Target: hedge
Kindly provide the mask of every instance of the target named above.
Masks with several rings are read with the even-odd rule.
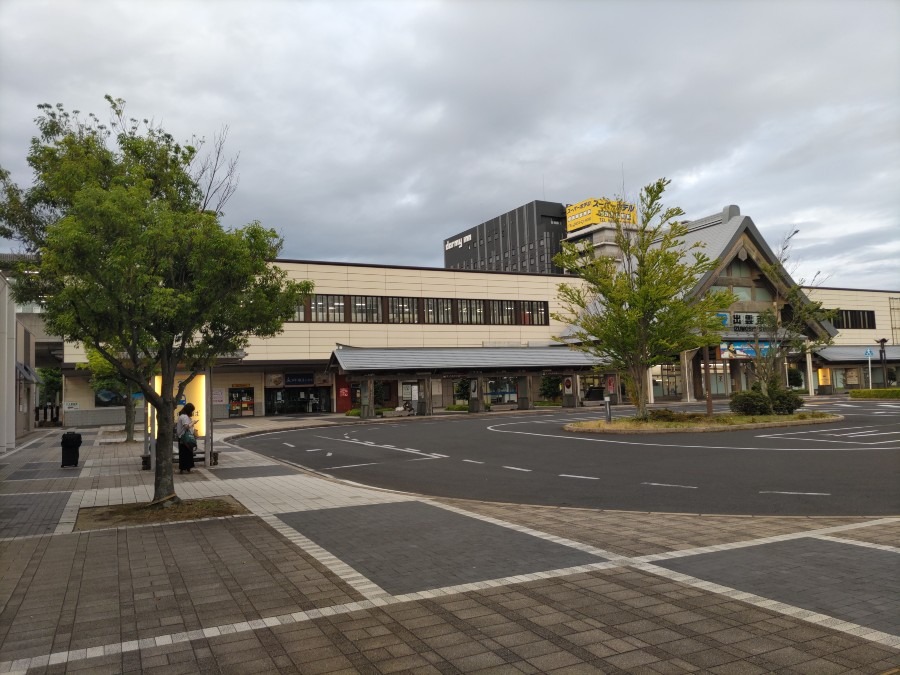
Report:
[[[888,388],[886,389],[856,389],[849,392],[850,398],[859,399],[900,399],[900,388]]]

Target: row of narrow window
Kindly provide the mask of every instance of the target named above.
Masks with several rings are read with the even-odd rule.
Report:
[[[316,294],[296,308],[293,322],[344,323],[435,324],[484,325],[548,325],[549,319],[548,303],[544,301],[510,300],[457,299]]]

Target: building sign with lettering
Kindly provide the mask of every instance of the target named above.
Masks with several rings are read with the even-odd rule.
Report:
[[[312,373],[288,373],[284,375],[284,386],[310,386],[314,384],[314,377]]]
[[[759,313],[745,312],[734,312],[731,316],[731,330],[735,332],[756,332],[759,328]]]
[[[462,248],[463,244],[472,241],[472,234],[468,234],[464,236],[453,240],[449,240],[445,241],[445,250],[450,250],[454,248]]]

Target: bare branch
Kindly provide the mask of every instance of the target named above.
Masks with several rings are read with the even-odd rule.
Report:
[[[223,216],[223,208],[237,189],[239,182],[239,176],[237,169],[239,153],[232,157],[226,157],[225,148],[229,127],[225,124],[220,131],[215,135],[210,150],[200,158],[196,166],[192,167],[192,177],[200,189],[201,195],[199,210],[204,211],[209,210],[215,212],[217,216]],[[198,149],[202,147],[205,141],[199,140]]]

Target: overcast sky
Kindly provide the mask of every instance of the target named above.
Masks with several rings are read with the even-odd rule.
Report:
[[[825,286],[900,290],[900,4],[897,0],[661,1],[381,1],[74,1],[0,0],[0,162],[23,186],[32,180],[25,161],[38,103],[54,103],[108,117],[104,93],[125,99],[133,117],[152,117],[180,140],[230,127],[228,150],[240,154],[240,189],[225,208],[224,224],[235,227],[257,219],[284,235],[284,258],[443,267],[443,239],[535,199],[571,203],[594,197],[638,194],[639,188],[661,176],[673,179],[666,200],[697,219],[735,203],[753,219],[773,248],[793,229],[799,229],[793,250],[797,279],[810,279],[819,269],[828,276]]]

